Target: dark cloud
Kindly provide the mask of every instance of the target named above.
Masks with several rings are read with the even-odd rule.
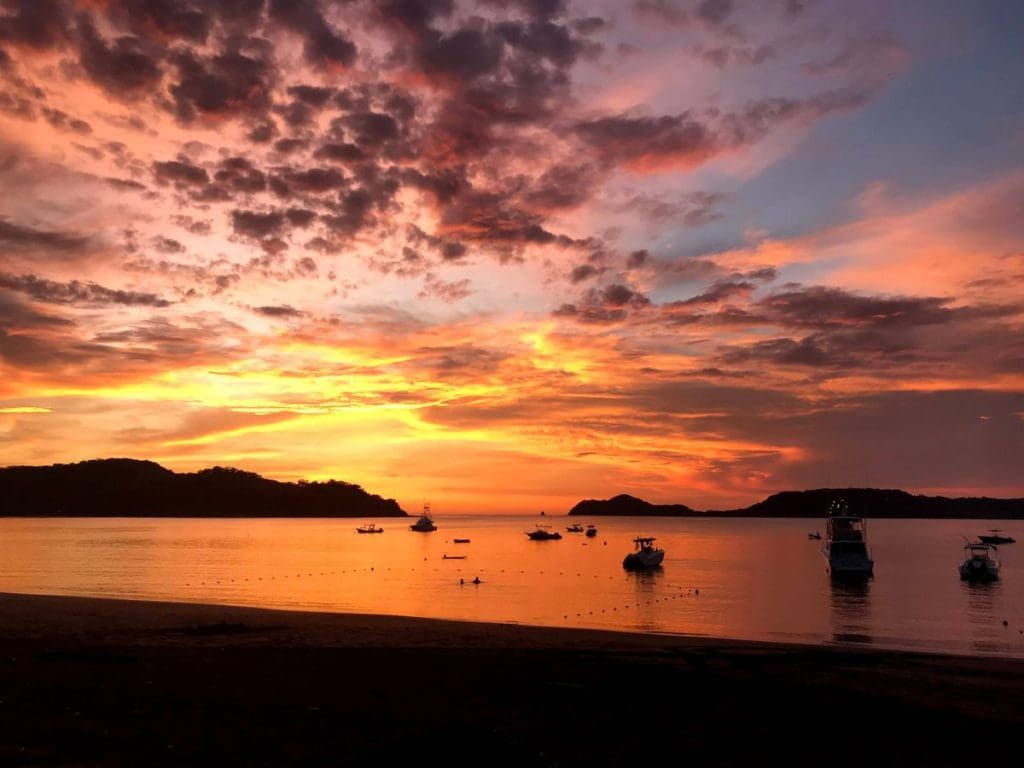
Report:
[[[74,326],[73,322],[65,318],[58,317],[40,312],[34,307],[28,305],[15,296],[13,292],[0,291],[0,333],[7,331],[24,331]]]
[[[112,289],[90,282],[73,281],[65,283],[50,280],[32,275],[22,275],[18,276],[6,273],[0,273],[0,288],[21,292],[40,302],[56,304],[67,304],[97,306],[115,304],[127,306],[147,306],[160,308],[170,306],[171,302],[151,293]]]
[[[284,229],[286,222],[286,215],[281,211],[259,212],[244,210],[234,210],[231,214],[231,221],[234,232],[239,236],[255,239],[262,239],[280,234]]]
[[[86,249],[89,242],[88,238],[70,233],[51,230],[41,230],[10,222],[0,217],[0,247],[7,250],[34,250],[38,249],[62,252],[79,252]]]
[[[137,35],[144,36],[158,33],[162,38],[183,39],[196,43],[205,42],[211,26],[209,15],[190,3],[179,0],[114,0],[111,6],[110,16],[129,28]]]
[[[693,118],[688,112],[674,116],[648,117],[619,116],[602,118],[576,123],[575,132],[597,155],[609,161],[641,165],[670,161],[691,165],[698,164],[715,153],[718,145],[717,138],[707,126]]]
[[[305,60],[317,68],[349,67],[355,62],[357,51],[356,46],[345,36],[330,26],[312,0],[270,0],[270,13],[272,19],[282,24],[303,38]]]
[[[286,92],[296,100],[311,107],[322,108],[335,96],[336,92],[334,88],[300,84],[288,87]]]
[[[126,98],[136,95],[145,90],[154,88],[161,80],[162,72],[156,58],[147,50],[148,46],[141,38],[130,36],[117,37],[109,45],[98,33],[91,14],[83,13],[77,17],[77,29],[79,41],[79,64],[91,80],[115,97]]]
[[[54,47],[67,39],[69,26],[66,3],[61,0],[4,0],[0,5],[0,40],[40,49]]]
[[[627,258],[626,267],[629,269],[636,269],[642,267],[647,262],[650,257],[649,253],[645,248],[640,250],[636,250],[630,253]]]
[[[314,159],[323,160],[347,164],[362,161],[366,156],[362,149],[351,143],[328,143],[320,146],[314,153]]]
[[[124,179],[112,177],[108,177],[104,179],[107,184],[115,189],[122,191],[133,191],[131,190],[143,191],[147,189],[145,185],[139,182],[129,179]]]
[[[591,264],[583,264],[575,267],[570,271],[569,278],[571,283],[576,284],[595,277],[599,276],[603,270]]]
[[[289,305],[270,305],[266,306],[253,307],[253,311],[266,317],[277,318],[295,318],[302,317],[304,313]]]
[[[865,296],[851,293],[842,289],[819,286],[790,286],[788,290],[775,293],[758,302],[756,306],[787,327],[828,328],[848,328],[856,326],[870,326],[880,328],[917,326],[949,322],[958,314],[957,310],[950,309],[951,297],[891,297]]]
[[[699,18],[713,25],[721,25],[733,13],[735,5],[734,0],[703,0],[696,6],[696,13]]]
[[[186,249],[179,241],[162,236],[154,237],[152,241],[153,248],[162,253],[169,254],[179,254],[184,253]]]
[[[194,235],[209,235],[212,231],[212,222],[203,220],[198,220],[186,215],[176,214],[171,217],[171,222]]]
[[[187,123],[201,117],[230,117],[242,115],[260,115],[270,106],[272,90],[278,74],[265,51],[263,44],[253,40],[243,39],[234,41],[229,47],[212,56],[202,56],[188,48],[178,48],[171,58],[177,72],[177,82],[172,82],[169,88],[173,101],[173,110],[180,121]]]
[[[87,135],[91,133],[92,129],[91,125],[87,122],[69,115],[61,110],[47,107],[42,107],[41,111],[44,118],[50,125],[59,130],[67,131],[77,133],[80,135]]]
[[[161,184],[172,184],[179,188],[195,187],[204,186],[209,183],[209,174],[204,168],[195,165],[185,160],[174,160],[172,161],[160,161],[153,163],[152,168],[155,180]]]

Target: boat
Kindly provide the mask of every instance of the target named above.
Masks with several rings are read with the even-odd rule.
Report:
[[[866,542],[866,525],[863,518],[850,512],[844,499],[839,498],[832,501],[827,513],[826,545],[821,550],[828,562],[831,575],[836,578],[867,578],[873,574],[873,563]]]
[[[465,559],[468,557],[465,555],[450,556],[445,553],[441,559],[448,560],[460,560]]]
[[[574,523],[566,528],[567,532],[574,533],[581,533],[585,530],[582,525],[578,523]]]
[[[588,525],[586,531],[585,535],[590,538],[596,537],[598,531],[595,525]]]
[[[651,569],[660,567],[665,555],[664,550],[654,547],[655,538],[638,536],[634,539],[635,551],[627,555],[623,561],[623,567],[628,570],[638,570]]]
[[[968,541],[964,547],[965,558],[959,567],[959,571],[961,580],[986,582],[998,580],[1000,565],[997,547],[989,543]]]
[[[813,532],[808,532],[807,536],[809,540],[821,540],[822,537],[819,531],[815,531]]]
[[[525,533],[532,540],[536,541],[559,540],[562,538],[560,533],[549,531],[547,526],[538,525],[534,531]]]
[[[991,529],[990,534],[979,535],[979,542],[987,544],[1006,544],[1015,543],[1015,539],[1011,537],[1001,535],[1001,529]]]
[[[383,533],[383,528],[378,526],[374,523],[368,523],[360,526],[356,529],[358,534],[370,534]]]
[[[434,523],[432,518],[429,504],[425,503],[421,514],[417,521],[409,527],[411,531],[422,532],[429,532],[436,531],[437,527]]]
[[[470,539],[466,538],[455,538],[454,540],[453,538],[453,543],[458,544],[466,544],[470,543]]]

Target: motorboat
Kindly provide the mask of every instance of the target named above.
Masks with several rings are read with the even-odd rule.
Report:
[[[453,538],[453,543],[458,544],[466,544],[470,543],[471,540],[467,538],[455,538],[454,540]]]
[[[566,528],[567,532],[574,533],[581,533],[585,530],[582,525],[578,523],[574,523]]]
[[[356,530],[360,534],[372,534],[383,533],[383,528],[378,526],[374,523],[370,523],[359,526]]]
[[[588,525],[585,534],[588,538],[593,538],[597,536],[598,531],[595,525]]]
[[[819,531],[815,531],[813,532],[808,532],[807,536],[809,540],[821,540],[822,537]]]
[[[641,570],[657,568],[661,566],[665,553],[663,549],[654,547],[655,537],[634,537],[635,551],[627,555],[623,561],[623,567],[628,570]]]
[[[836,578],[867,578],[873,574],[873,561],[868,550],[866,540],[866,524],[863,518],[850,512],[844,499],[839,498],[832,501],[827,513],[827,524],[826,543],[822,551],[829,564],[830,574]]]
[[[991,529],[990,534],[979,535],[978,539],[982,543],[998,545],[999,544],[1004,544],[1015,543],[1015,539],[1011,537],[1001,535],[1001,529]]]
[[[431,514],[430,505],[425,502],[420,516],[414,524],[410,526],[410,531],[423,532],[429,532],[436,531],[437,527],[434,523]]]
[[[447,560],[462,560],[468,557],[465,555],[459,555],[451,556],[444,553],[442,559]]]
[[[561,534],[556,531],[550,531],[548,526],[538,525],[534,531],[525,533],[532,540],[536,541],[559,540],[562,538]]]
[[[960,579],[968,581],[988,582],[998,580],[1000,565],[997,547],[992,544],[981,542],[968,542],[964,547],[965,558],[959,567]]]

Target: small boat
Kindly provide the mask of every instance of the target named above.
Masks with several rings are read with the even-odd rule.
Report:
[[[807,536],[809,540],[821,540],[822,537],[819,531],[815,531],[813,532],[808,532]]]
[[[532,540],[536,541],[559,540],[562,538],[560,533],[549,531],[547,526],[538,525],[534,531],[525,533]]]
[[[383,533],[383,528],[378,526],[374,523],[369,523],[361,526],[356,529],[358,534],[370,534]]]
[[[574,523],[566,528],[567,532],[574,533],[581,533],[585,530],[582,525],[578,523]]]
[[[866,542],[866,524],[862,518],[849,512],[845,500],[839,498],[832,501],[827,512],[827,523],[826,544],[821,550],[829,564],[830,573],[835,578],[869,578],[873,572],[873,563]]]
[[[598,531],[595,525],[588,525],[586,531],[585,535],[589,538],[593,538],[597,536]]]
[[[410,531],[423,532],[430,532],[438,530],[432,518],[429,504],[425,503],[421,514],[416,523],[410,526]]]
[[[623,567],[628,570],[638,570],[651,569],[660,567],[665,555],[664,550],[654,547],[655,537],[637,537],[633,540],[635,547],[635,551],[627,555],[623,561]]]
[[[450,556],[445,553],[441,559],[448,560],[460,560],[468,558],[466,555]]]
[[[959,567],[959,571],[961,580],[986,582],[998,580],[999,576],[1000,563],[996,546],[992,544],[981,542],[968,542],[964,547],[965,558]]]
[[[470,543],[470,539],[466,538],[455,538],[454,540],[453,538],[453,543],[458,544],[466,544]]]
[[[1015,539],[1011,537],[1001,535],[1001,529],[991,529],[990,533],[985,535],[980,535],[978,538],[981,543],[992,544],[1004,544],[1015,543]]]

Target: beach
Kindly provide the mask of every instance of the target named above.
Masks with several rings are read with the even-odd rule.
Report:
[[[623,765],[637,759],[727,765],[780,760],[790,763],[952,765],[983,753],[987,760],[1016,762],[1019,747],[1012,737],[1024,724],[1024,660],[918,654],[845,647],[804,646],[369,615],[295,612],[209,605],[2,594],[0,606],[0,765],[363,765],[411,758],[426,764],[532,765]]]

